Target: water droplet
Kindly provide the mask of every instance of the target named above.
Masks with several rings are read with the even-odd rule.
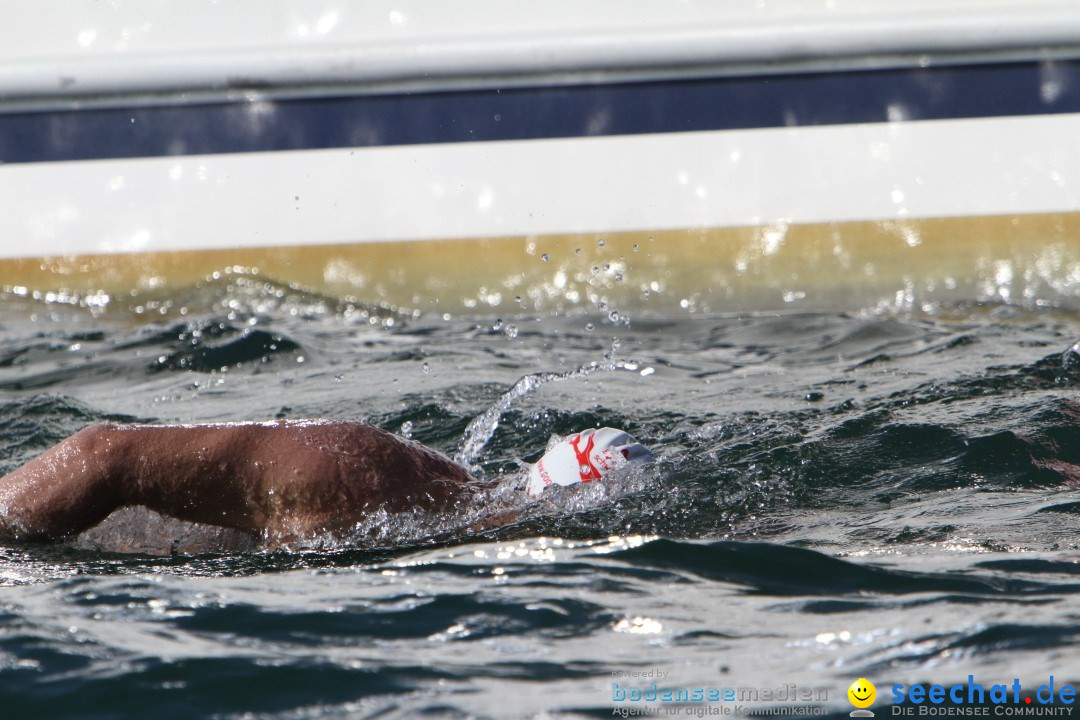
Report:
[[[581,250],[581,248],[576,248],[575,251],[576,254],[580,254]]]
[[[544,262],[548,262],[550,258],[548,254],[544,252],[541,256],[542,261]]]
[[[633,250],[634,252],[638,252],[639,251],[639,247],[638,244],[634,244],[633,246]]]
[[[506,335],[511,338],[516,338],[518,334],[518,330],[517,326],[509,323],[506,327],[505,332]]]
[[[503,328],[503,322],[501,319],[497,319],[495,323],[492,327],[493,332],[500,332]]]
[[[585,325],[585,330],[588,332],[592,332],[595,328],[594,324],[590,322]]]
[[[400,430],[400,435],[408,439],[412,439],[413,423],[410,421],[406,421],[402,423]]]
[[[423,372],[426,374],[430,373],[430,367],[429,363],[425,362],[421,365]]]
[[[605,242],[604,238],[599,238],[598,241],[598,246],[602,247],[605,246]]]

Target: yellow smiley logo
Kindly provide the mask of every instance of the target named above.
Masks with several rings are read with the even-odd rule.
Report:
[[[858,708],[867,708],[872,704],[876,698],[876,689],[874,685],[864,678],[860,678],[848,688],[848,698],[853,705]]]

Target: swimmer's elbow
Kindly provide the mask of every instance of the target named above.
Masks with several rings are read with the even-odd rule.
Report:
[[[125,445],[121,441],[120,427],[116,423],[102,422],[85,427],[63,442],[80,454],[97,456],[101,461],[108,459],[116,461],[120,459],[118,455]]]
[[[86,462],[88,467],[87,480],[93,480],[101,492],[108,492],[120,498],[123,504],[129,504],[132,499],[131,494],[134,485],[132,472],[134,460],[137,454],[138,443],[122,431],[118,424],[103,422],[87,426],[64,441],[60,446],[67,446],[67,450]]]
[[[85,427],[77,432],[68,439],[80,445],[91,446],[114,435],[118,427],[116,424],[107,422],[99,422]]]

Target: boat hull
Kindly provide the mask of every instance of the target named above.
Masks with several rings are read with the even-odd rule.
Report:
[[[955,300],[1071,305],[1080,297],[1077,215],[1080,211],[1080,62],[1064,51],[1032,57],[999,42],[998,54],[958,63],[855,55],[777,68],[731,64],[638,67],[631,78],[621,70],[545,74],[444,79],[422,87],[405,80],[322,86],[314,74],[283,85],[198,95],[165,84],[157,95],[141,87],[69,101],[64,84],[53,98],[15,94],[0,103],[0,287],[7,296],[97,303],[166,293],[227,274],[262,278],[359,303],[425,311],[549,312],[602,303],[640,312],[917,308]]]

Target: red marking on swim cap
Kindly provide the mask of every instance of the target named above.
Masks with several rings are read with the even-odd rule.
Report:
[[[575,436],[570,440],[570,444],[575,453],[578,464],[580,479],[584,484],[593,480],[601,480],[602,476],[591,460],[591,452],[593,449],[595,441],[595,435],[590,435],[584,450],[579,448],[578,443],[581,438],[580,434]],[[582,469],[587,467],[587,471]]]

